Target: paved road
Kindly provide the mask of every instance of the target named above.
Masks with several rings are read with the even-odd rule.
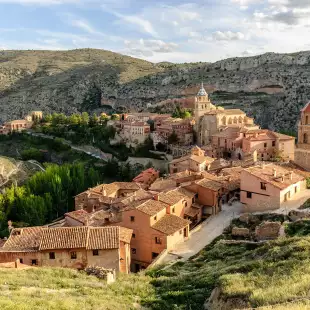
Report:
[[[182,243],[178,244],[174,250],[170,251],[162,261],[164,263],[172,262],[178,259],[185,260],[196,254],[206,246],[211,243],[214,239],[223,233],[224,228],[228,226],[233,218],[238,218],[242,212],[242,204],[239,202],[235,202],[233,206],[223,205],[223,211],[216,215],[211,217],[203,223],[201,229],[191,234],[189,239]],[[273,213],[286,214],[291,210],[298,209],[306,200],[310,198],[310,190],[306,190],[297,194],[294,199],[283,204],[282,208],[275,210],[271,210],[264,212],[256,212],[259,213]]]
[[[228,226],[233,218],[239,217],[241,213],[241,203],[238,202],[233,204],[233,206],[223,205],[222,211],[218,214],[211,217],[202,224],[201,229],[194,233],[190,235],[190,238],[186,241],[177,245],[177,247],[172,251],[164,258],[163,263],[164,263],[176,260],[179,257],[185,260],[196,254],[207,245],[211,243],[214,239],[223,233],[224,228]]]

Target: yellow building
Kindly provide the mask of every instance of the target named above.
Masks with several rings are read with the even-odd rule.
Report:
[[[239,109],[225,109],[221,107],[217,107],[211,103],[209,97],[202,84],[200,89],[195,99],[195,108],[194,112],[196,125],[195,126],[195,130],[197,134],[197,141],[198,145],[203,145],[210,144],[211,142],[212,135],[216,134],[228,127],[242,127],[248,129],[259,129],[259,127],[255,125],[253,119],[246,116],[244,112]]]

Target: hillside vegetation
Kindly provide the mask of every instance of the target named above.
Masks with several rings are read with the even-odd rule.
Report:
[[[160,267],[135,275],[120,275],[115,283],[108,286],[96,278],[77,271],[64,269],[34,268],[21,270],[5,269],[0,270],[2,276],[0,280],[0,305],[5,309],[74,309],[78,307],[82,309],[107,309],[111,310],[138,309],[169,310],[173,309],[192,310],[208,309],[212,310],[251,309],[255,308],[261,310],[274,309],[301,310],[310,308],[310,237],[295,237],[279,239],[262,244],[228,244],[223,241],[218,240],[204,249],[194,258],[186,262],[179,262],[169,267]],[[208,301],[213,291],[212,298]]]
[[[87,49],[66,51],[0,51],[0,122],[14,118],[20,118],[32,110],[42,110],[46,112],[63,112],[67,114],[85,111],[89,112],[106,110],[110,111],[145,110],[147,106],[171,99],[191,99],[196,94],[202,79],[208,92],[212,93],[212,99],[216,104],[229,108],[242,108],[262,126],[287,132],[295,129],[300,108],[307,102],[310,96],[310,79],[309,68],[310,51],[291,54],[280,54],[270,53],[253,57],[233,58],[211,63],[172,64],[168,63],[156,64],[103,50]]]

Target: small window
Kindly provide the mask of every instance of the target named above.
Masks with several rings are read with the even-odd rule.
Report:
[[[36,259],[32,259],[31,261],[31,265],[38,265],[38,260]]]
[[[247,192],[247,198],[251,199],[252,197],[252,193],[251,192]]]
[[[155,259],[159,254],[155,252],[152,252],[152,259]]]
[[[276,146],[276,142],[274,141],[272,141],[272,146],[275,147]]]
[[[157,219],[157,216],[154,216],[154,221],[158,220]]]
[[[130,221],[133,222],[135,221],[135,217],[134,216],[130,216]]]
[[[99,251],[100,250],[97,249],[93,250],[93,256],[99,256]]]
[[[268,147],[267,146],[267,143],[264,143],[264,148]]]
[[[132,254],[136,254],[137,252],[135,248],[133,248],[131,249],[132,253]]]
[[[71,252],[70,255],[71,255],[71,259],[77,259],[77,253],[75,252]]]
[[[261,190],[266,190],[266,183],[262,182],[261,183]]]
[[[22,265],[23,263],[23,259],[21,257],[19,260]]]
[[[132,235],[132,238],[135,238],[136,236],[134,232]]]
[[[179,232],[180,236],[182,234],[182,230],[180,230]]]
[[[155,243],[158,244],[162,244],[162,241],[160,237],[155,237]]]
[[[175,207],[172,208],[172,213],[175,213]]]
[[[50,252],[49,255],[49,259],[55,259],[55,252]]]

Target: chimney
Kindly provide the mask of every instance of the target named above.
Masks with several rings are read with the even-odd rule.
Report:
[[[277,177],[277,172],[275,168],[273,168],[273,176],[276,177]]]

